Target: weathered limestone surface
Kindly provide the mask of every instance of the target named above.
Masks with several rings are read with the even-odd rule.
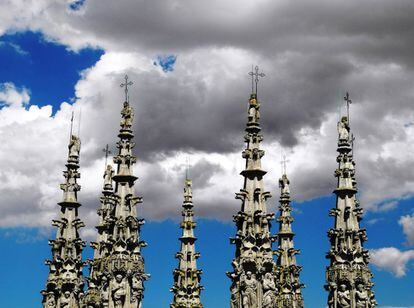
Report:
[[[294,220],[291,215],[292,209],[291,205],[289,180],[286,174],[283,174],[281,179],[279,180],[279,184],[281,191],[278,222],[279,222],[278,243],[278,248],[277,252],[278,256],[277,263],[277,285],[278,291],[277,305],[268,307],[289,308],[304,308],[304,303],[301,290],[304,286],[300,281],[299,277],[302,267],[297,265],[296,256],[300,251],[294,248],[294,244],[293,239],[295,235],[292,230],[292,224]]]
[[[183,219],[180,226],[183,230],[181,238],[180,236],[181,247],[180,252],[176,253],[176,257],[179,261],[178,268],[175,269],[173,273],[174,279],[174,284],[171,290],[174,295],[173,301],[170,306],[172,308],[202,308],[200,293],[203,288],[200,283],[202,271],[197,268],[197,260],[201,255],[195,250],[195,243],[197,239],[194,234],[194,230],[196,226],[194,219],[194,214],[192,198],[192,184],[191,180],[187,179],[185,180],[183,209],[182,212]]]
[[[94,259],[90,261],[91,271],[89,279],[89,288],[83,304],[84,307],[134,308],[138,308],[142,306],[144,287],[144,281],[148,279],[149,275],[145,273],[144,262],[141,252],[141,248],[147,245],[140,237],[140,228],[145,220],[137,218],[137,205],[142,202],[142,198],[136,196],[134,192],[134,184],[137,179],[133,174],[133,166],[137,159],[132,153],[132,148],[134,147],[132,125],[134,114],[133,109],[127,100],[121,112],[122,116],[117,146],[119,150],[118,155],[114,157],[114,162],[117,166],[116,175],[109,165],[104,176],[104,185],[101,200],[101,206],[98,212],[101,221],[97,227],[98,231],[97,241],[91,244],[95,251]]]
[[[50,240],[49,244],[52,248],[52,259],[45,262],[49,267],[49,273],[46,284],[46,288],[41,292],[43,296],[43,307],[75,308],[79,307],[79,302],[83,295],[84,280],[82,271],[84,264],[82,260],[82,251],[85,244],[79,237],[79,229],[84,226],[83,222],[78,218],[78,209],[81,205],[77,199],[77,192],[81,189],[76,180],[80,177],[79,168],[80,139],[76,135],[71,135],[69,146],[69,152],[66,167],[66,171],[64,171],[65,183],[59,186],[63,191],[63,200],[58,203],[61,209],[60,220],[53,220],[53,225],[58,228],[55,240]]]
[[[270,233],[271,222],[275,215],[267,212],[266,200],[270,197],[270,193],[264,190],[263,177],[266,173],[261,167],[261,159],[265,152],[259,148],[263,138],[261,134],[259,104],[256,94],[251,94],[248,107],[248,122],[245,130],[246,134],[244,138],[247,145],[242,154],[246,161],[245,169],[240,173],[244,178],[243,188],[236,194],[236,198],[242,200],[241,210],[234,216],[237,232],[235,237],[230,240],[236,247],[235,257],[232,263],[233,271],[226,274],[232,279],[231,290],[231,308],[268,308],[273,307],[277,297],[276,283],[277,270],[273,255],[272,243],[276,240]]]
[[[360,222],[362,218],[363,211],[356,197],[357,189],[355,177],[355,163],[353,160],[353,150],[351,144],[353,144],[353,139],[350,131],[349,120],[346,115],[338,122],[338,155],[337,157],[338,167],[335,171],[335,176],[338,180],[338,185],[334,192],[336,195],[336,206],[329,212],[335,219],[334,227],[328,231],[328,235],[330,240],[331,248],[327,254],[330,264],[327,268],[326,275],[327,284],[324,286],[329,293],[328,302],[329,308],[366,308],[375,307],[376,303],[372,289],[372,274],[368,266],[369,260],[369,252],[362,245],[367,239],[366,230],[360,228]]]

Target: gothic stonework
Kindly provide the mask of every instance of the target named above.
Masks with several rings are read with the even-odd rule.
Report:
[[[304,304],[301,289],[305,286],[301,284],[299,278],[302,267],[297,265],[296,260],[296,254],[300,254],[300,251],[294,248],[293,239],[295,235],[292,230],[292,223],[294,220],[291,215],[292,209],[291,205],[289,180],[286,174],[283,174],[282,178],[279,180],[279,184],[281,191],[278,222],[279,222],[279,231],[277,236],[278,240],[278,248],[277,252],[278,256],[277,263],[277,271],[278,291],[277,305],[272,307],[269,303],[269,307],[286,308],[303,308]],[[270,298],[267,302],[271,303]]]
[[[117,146],[119,150],[118,155],[114,157],[114,162],[117,166],[116,175],[113,174],[112,168],[108,166],[104,176],[104,186],[101,199],[101,207],[98,212],[100,218],[97,241],[91,244],[95,251],[94,258],[91,262],[91,271],[89,279],[89,288],[83,306],[88,307],[133,308],[139,308],[142,304],[144,288],[144,281],[148,279],[149,275],[145,273],[144,262],[141,252],[141,248],[147,245],[140,237],[140,229],[145,220],[137,218],[137,205],[142,202],[142,198],[138,197],[134,194],[134,182],[138,179],[133,174],[133,166],[137,158],[131,153],[134,146],[132,127],[134,112],[128,101],[125,101],[122,111],[121,127],[118,135],[119,139]],[[111,189],[114,181],[114,190]]]
[[[59,204],[61,211],[61,215],[59,220],[53,220],[53,225],[58,228],[55,240],[50,240],[49,244],[52,248],[52,259],[45,262],[49,267],[49,273],[46,284],[46,288],[41,292],[43,296],[43,307],[52,308],[78,308],[81,299],[83,295],[84,280],[82,271],[84,264],[82,260],[82,251],[85,244],[79,237],[79,229],[84,226],[83,222],[78,218],[78,209],[81,205],[77,200],[77,193],[80,189],[80,185],[77,184],[77,179],[81,176],[78,171],[79,167],[80,140],[76,135],[71,135],[70,139],[68,159],[66,164],[67,170],[64,171],[65,183],[59,186],[63,191],[63,199]]]
[[[179,261],[179,265],[174,271],[174,284],[171,290],[174,295],[173,301],[170,307],[173,308],[202,308],[203,306],[200,299],[200,293],[203,288],[200,284],[202,271],[197,268],[197,260],[201,255],[195,251],[195,242],[197,239],[194,234],[194,231],[196,224],[193,219],[194,215],[192,197],[192,180],[186,179],[185,183],[183,208],[182,213],[183,219],[180,226],[183,230],[182,237],[180,237],[181,247],[180,252],[176,253],[176,257]]]
[[[367,239],[366,230],[360,228],[360,222],[362,218],[363,211],[356,197],[357,190],[355,176],[355,163],[353,160],[353,150],[351,144],[353,144],[353,139],[351,135],[348,117],[344,115],[338,124],[338,155],[337,157],[338,167],[335,171],[335,175],[338,179],[338,185],[334,192],[336,195],[336,207],[330,211],[330,216],[335,217],[335,227],[329,230],[328,235],[330,240],[331,248],[327,254],[330,264],[327,268],[326,275],[327,284],[324,286],[329,293],[328,302],[329,308],[368,308],[375,307],[376,303],[372,289],[373,285],[372,281],[372,274],[368,266],[369,260],[369,252],[362,245]]]
[[[274,307],[274,300],[277,296],[276,265],[273,257],[274,253],[272,247],[275,237],[270,234],[271,222],[274,218],[274,214],[268,214],[265,201],[270,197],[270,193],[264,190],[263,183],[263,177],[266,173],[261,167],[261,159],[265,152],[259,148],[263,138],[260,133],[261,129],[259,121],[260,117],[260,105],[257,99],[257,95],[253,93],[250,98],[248,108],[248,122],[245,130],[246,134],[244,138],[248,147],[242,153],[246,161],[246,168],[240,173],[244,178],[244,186],[235,196],[242,201],[241,210],[233,217],[237,230],[236,236],[230,240],[236,247],[235,257],[232,263],[233,271],[226,274],[232,279],[231,292],[231,308],[267,308]]]

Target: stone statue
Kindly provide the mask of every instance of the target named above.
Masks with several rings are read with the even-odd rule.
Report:
[[[263,303],[262,307],[265,308],[272,308],[276,299],[276,291],[277,291],[274,280],[271,273],[270,274],[269,272],[265,274],[263,281],[263,294],[264,292],[263,299]]]
[[[260,118],[260,114],[259,109],[260,105],[255,96],[253,96],[249,101],[249,105],[248,118],[249,122],[258,122]]]
[[[257,281],[253,274],[249,271],[248,270],[245,277],[242,282],[242,287],[243,291],[242,296],[243,308],[256,308],[257,306]]]
[[[285,173],[279,181],[279,186],[281,189],[281,194],[290,194],[290,189],[289,185],[290,183]]]
[[[134,298],[138,299],[142,296],[143,290],[143,283],[139,276],[138,275],[134,275],[133,277],[132,275],[132,294]]]
[[[133,109],[129,104],[128,102],[124,102],[124,106],[121,112],[122,118],[121,125],[123,129],[127,129],[131,128],[133,119],[134,117],[134,113]]]
[[[359,308],[367,308],[372,306],[369,303],[369,298],[367,290],[365,290],[363,285],[362,284],[358,284],[357,286],[357,290],[355,291],[356,307]]]
[[[56,306],[56,301],[53,293],[49,293],[46,300],[45,307],[50,308],[55,308]]]
[[[115,277],[115,281],[113,282],[112,295],[114,302],[114,307],[117,308],[122,308],[125,300],[126,292],[126,282],[122,274],[117,274]]]
[[[60,299],[60,303],[59,308],[71,308],[72,301],[72,297],[70,292],[66,290]]]
[[[108,283],[108,279],[105,275],[103,276],[102,277],[102,287],[101,291],[102,307],[109,307],[109,298]]]
[[[345,284],[341,284],[343,285],[340,285],[339,289],[337,292],[338,304],[339,304],[338,308],[350,308],[351,306],[351,300],[350,293]]]
[[[233,283],[230,290],[231,292],[231,308],[238,308],[239,306],[239,298],[240,300],[239,293],[239,289],[237,281],[236,283]]]
[[[69,145],[69,158],[76,159],[79,157],[80,148],[81,144],[80,140],[77,136],[73,135],[71,135],[71,139]]]
[[[349,127],[348,120],[346,116],[344,116],[338,124],[338,128],[339,140],[341,142],[348,142],[349,140]]]
[[[111,189],[112,187],[112,178],[114,174],[114,171],[111,165],[107,165],[107,167],[104,174],[104,188],[107,189]]]

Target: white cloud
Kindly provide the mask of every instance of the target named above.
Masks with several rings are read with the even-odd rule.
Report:
[[[28,104],[30,100],[30,96],[28,90],[25,88],[20,89],[22,90],[17,89],[15,85],[11,82],[7,82],[7,83],[0,84],[0,107],[3,106],[20,107],[20,106]]]
[[[371,258],[372,262],[377,268],[390,272],[394,275],[399,278],[405,276],[407,272],[407,267],[410,261],[414,259],[414,250],[402,251],[396,248],[392,247],[384,247],[386,248],[375,249],[370,251]]]
[[[407,243],[410,245],[414,245],[414,214],[412,215],[401,216],[398,222],[402,227],[403,229],[403,231],[407,239]]]

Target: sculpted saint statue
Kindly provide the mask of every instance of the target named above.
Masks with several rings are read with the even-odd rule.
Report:
[[[45,307],[50,308],[55,308],[56,306],[56,301],[53,293],[49,293],[46,300]]]
[[[117,308],[122,308],[125,300],[126,292],[126,282],[122,274],[118,274],[115,276],[115,280],[113,283],[112,294],[114,301],[114,307]]]
[[[284,194],[290,194],[290,189],[289,185],[290,183],[286,175],[284,173],[279,181],[279,186],[281,189],[281,193]]]
[[[107,167],[104,174],[104,188],[106,188],[110,189],[112,186],[112,178],[114,174],[114,171],[111,165],[107,165]]]
[[[132,278],[132,282],[133,296],[138,299],[141,297],[143,289],[143,284],[141,279],[135,275]]]
[[[343,285],[340,285],[337,295],[338,301],[338,308],[350,308],[351,306],[351,302],[350,293],[347,289],[346,285],[342,284]]]
[[[109,307],[109,297],[108,284],[108,280],[106,276],[103,276],[102,279],[102,286],[101,293],[102,303],[102,307]]]
[[[60,299],[60,303],[59,308],[70,308],[73,306],[70,304],[74,303],[72,301],[72,297],[70,292],[66,290]]]
[[[249,105],[248,118],[249,122],[258,122],[260,118],[260,114],[259,109],[260,105],[256,98],[256,96],[252,96],[249,101]]]
[[[238,283],[236,282],[232,284],[231,289],[231,308],[238,308],[239,306],[239,290]]]
[[[277,290],[275,284],[275,282],[273,278],[271,272],[270,274],[269,272],[265,274],[263,281],[263,293],[264,291],[263,299],[263,303],[262,307],[265,308],[272,308],[274,304]]]
[[[248,271],[245,278],[242,282],[242,288],[244,291],[242,295],[243,308],[256,308],[257,306],[257,281],[253,274],[249,271]]]
[[[362,284],[358,284],[357,287],[357,289],[355,293],[356,303],[356,307],[359,308],[367,308],[372,306],[369,303],[369,298],[367,290],[365,290],[363,285]]]
[[[348,142],[349,140],[349,127],[348,120],[346,116],[344,116],[338,124],[338,128],[339,140],[343,142]]]
[[[124,102],[124,106],[121,112],[122,118],[123,118],[121,124],[122,128],[127,129],[128,129],[132,126],[132,122],[134,117],[134,113],[133,109],[129,104],[128,102]]]
[[[80,148],[81,144],[80,140],[77,136],[73,135],[71,135],[71,139],[69,145],[69,157],[75,159],[79,157]]]

